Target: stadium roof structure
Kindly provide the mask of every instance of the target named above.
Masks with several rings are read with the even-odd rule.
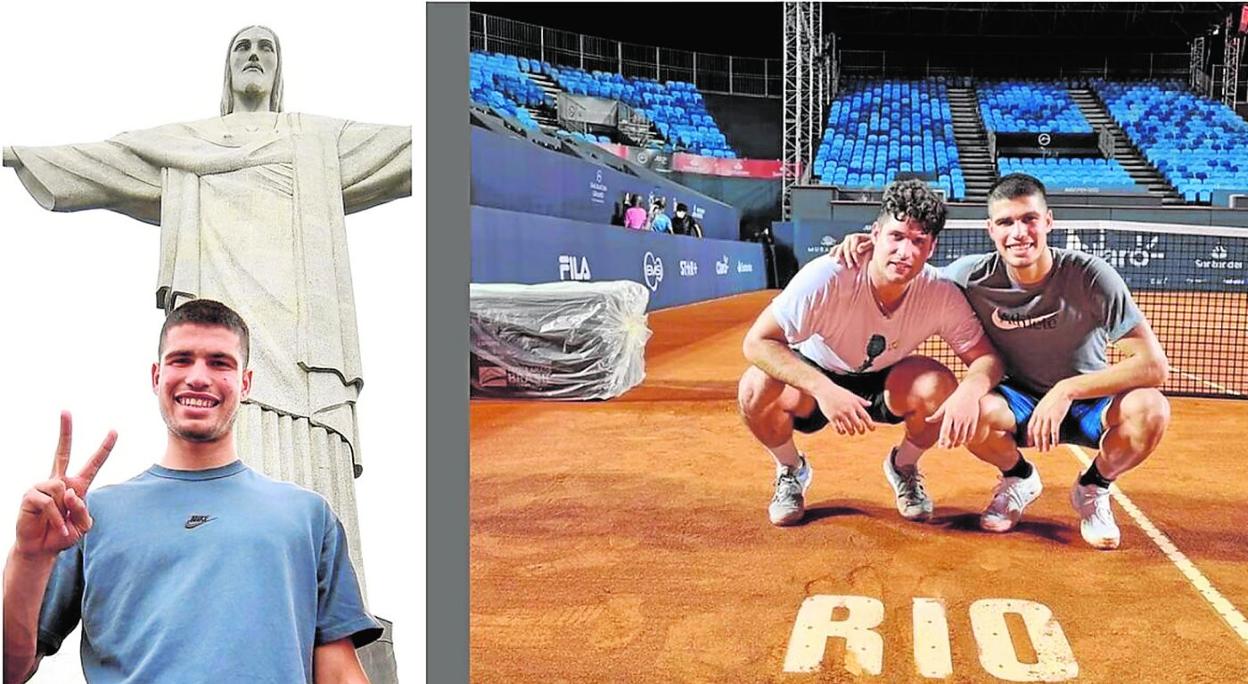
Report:
[[[1188,52],[1190,38],[1204,34],[1242,3],[1159,3],[1068,2],[1062,3],[822,3],[824,30],[835,34],[841,50],[886,52],[893,64],[938,64],[949,69],[986,74],[998,68],[1014,73],[1028,64],[1044,72],[1045,60],[1084,64],[1108,55]],[[701,52],[778,58],[782,55],[783,3],[731,3],[732,22],[708,21],[708,14],[717,10],[716,3],[471,3],[472,11],[615,40]]]

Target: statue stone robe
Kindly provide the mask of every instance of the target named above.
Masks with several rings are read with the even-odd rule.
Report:
[[[216,299],[236,309],[251,328],[250,365],[254,373],[251,396],[240,408],[234,432],[241,459],[268,475],[313,488],[327,498],[347,530],[358,576],[363,577],[353,480],[362,470],[354,407],[363,382],[343,215],[411,194],[411,127],[370,125],[297,113],[246,113],[125,133],[100,143],[14,149],[21,181],[42,207],[56,212],[106,208],[161,227],[161,255],[155,303],[165,311],[196,297]]]

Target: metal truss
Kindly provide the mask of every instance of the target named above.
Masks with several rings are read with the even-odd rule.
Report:
[[[1202,77],[1204,69],[1204,50],[1205,38],[1201,35],[1192,40],[1191,44],[1190,59],[1190,71],[1189,86],[1193,91],[1200,92],[1202,89]]]
[[[1235,31],[1234,21],[1235,17],[1234,12],[1226,16],[1224,35],[1225,36],[1223,61],[1224,67],[1221,100],[1228,106],[1234,109],[1237,101],[1238,74],[1241,48],[1244,38]]]
[[[809,181],[814,153],[822,132],[822,113],[829,94],[825,81],[824,42],[822,34],[822,8],[818,2],[800,1],[783,3],[784,20],[783,85],[783,176],[782,213],[785,221],[791,218],[791,188],[801,182]]]

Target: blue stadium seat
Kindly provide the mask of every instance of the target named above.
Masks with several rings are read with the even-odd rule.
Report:
[[[1214,191],[1248,191],[1248,174],[1240,169],[1248,169],[1248,124],[1222,103],[1192,94],[1181,81],[1112,82],[1097,79],[1092,83],[1114,118],[1144,155],[1181,194],[1188,203],[1210,202]]]
[[[952,129],[952,116],[947,101],[947,85],[935,78],[924,81],[875,81],[851,80],[829,108],[828,125],[818,152],[824,155],[822,181],[850,187],[873,185],[880,186],[895,179],[898,173],[924,170],[954,178],[958,157]],[[958,183],[947,183],[947,190],[958,191]],[[966,188],[962,187],[955,198],[964,197]],[[943,187],[938,179],[933,186]]]

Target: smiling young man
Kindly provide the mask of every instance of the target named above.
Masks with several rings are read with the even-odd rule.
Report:
[[[367,682],[354,649],[380,637],[382,627],[367,613],[349,557],[345,532],[325,500],[313,492],[260,475],[237,460],[232,429],[240,402],[250,395],[252,372],[248,368],[249,331],[239,315],[221,303],[200,298],[173,310],[162,327],[157,362],[152,365],[152,383],[167,430],[167,450],[158,465],[123,483],[87,491],[117,439],[112,432],[78,475],[67,475],[72,429],[69,414],[62,414],[60,438],[51,477],[25,493],[4,578],[4,683],[25,681],[81,620],[83,669],[88,681],[127,682],[273,681],[288,682]]]
[[[1080,518],[1081,535],[1092,547],[1117,549],[1121,536],[1109,504],[1109,483],[1145,460],[1157,447],[1169,422],[1169,403],[1156,387],[1164,384],[1169,370],[1165,353],[1120,275],[1108,263],[1092,255],[1048,246],[1047,238],[1054,221],[1041,181],[1020,173],[1001,178],[989,192],[987,229],[996,249],[995,254],[963,257],[943,271],[965,289],[967,297],[1007,364],[1007,379],[981,403],[980,430],[968,446],[977,457],[1002,469],[1002,477],[981,520],[983,530],[1007,532],[1017,524],[1025,507],[1039,496],[1042,488],[1037,470],[1021,456],[1018,446],[1034,446],[1043,453],[1064,442],[1100,449],[1091,466],[1075,481],[1070,499]],[[1110,366],[1107,359],[1107,345],[1113,342],[1126,358]]]
[[[761,314],[747,334],[742,348],[751,365],[740,380],[738,399],[744,422],[776,462],[775,490],[768,516],[774,525],[790,525],[802,520],[813,471],[793,441],[793,431],[812,433],[831,423],[839,434],[852,435],[874,430],[874,422],[905,425],[904,440],[883,460],[886,478],[893,489],[898,510],[908,520],[926,520],[934,508],[924,489],[917,462],[924,451],[938,441],[947,446],[961,445],[975,434],[980,399],[1000,379],[1003,365],[957,286],[938,278],[927,264],[946,216],[944,204],[921,180],[895,182],[885,190],[881,211],[871,230],[878,246],[867,269],[848,269],[829,257],[820,257],[805,266]],[[911,353],[932,334],[939,334],[971,369],[961,386],[941,363]]]
[[[1022,455],[1018,447],[1033,446],[1043,452],[1067,442],[1100,450],[1090,467],[1075,481],[1069,498],[1079,516],[1081,537],[1098,549],[1116,549],[1122,540],[1109,503],[1109,485],[1119,476],[1142,463],[1158,446],[1169,422],[1169,403],[1156,387],[1165,383],[1169,367],[1164,351],[1119,274],[1103,260],[1092,255],[1048,246],[1047,239],[1054,223],[1042,182],[1022,173],[1002,177],[989,191],[987,229],[996,249],[995,253],[963,257],[940,271],[961,286],[1006,364],[1006,380],[982,400],[978,430],[967,446],[976,456],[1003,471],[990,503],[980,518],[981,529],[1003,533],[1015,528],[1025,508],[1043,491],[1038,471]],[[831,255],[852,265],[870,249],[871,237],[849,237]],[[1107,345],[1112,341],[1126,358],[1111,366],[1107,359]]]

